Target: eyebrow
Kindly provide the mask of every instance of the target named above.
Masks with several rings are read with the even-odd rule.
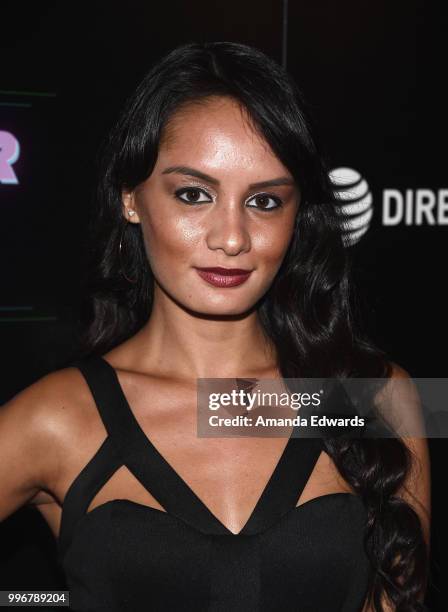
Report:
[[[220,181],[213,177],[193,168],[186,166],[171,166],[162,171],[162,174],[176,173],[195,177],[214,185],[219,185]],[[296,181],[286,176],[264,181],[250,184],[248,188],[253,189],[269,187],[284,185],[294,185]]]

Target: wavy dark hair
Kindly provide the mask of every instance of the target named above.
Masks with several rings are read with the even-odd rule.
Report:
[[[133,335],[147,322],[152,308],[154,279],[145,250],[140,224],[129,224],[123,238],[121,258],[118,246],[125,219],[122,213],[122,189],[133,189],[150,176],[156,161],[159,145],[170,117],[186,105],[206,103],[209,96],[228,96],[237,101],[248,118],[296,180],[301,192],[301,199],[292,240],[274,282],[256,306],[263,332],[276,346],[279,370],[283,377],[354,377],[391,378],[392,367],[384,352],[367,337],[362,325],[360,302],[354,291],[352,266],[341,232],[342,220],[328,173],[327,162],[317,138],[314,118],[294,80],[273,60],[255,48],[231,42],[187,43],[170,52],[153,66],[127,101],[119,119],[104,142],[98,156],[98,179],[89,227],[88,256],[84,286],[86,299],[80,317],[82,331],[76,357],[104,353]],[[325,439],[325,448],[340,473],[361,497],[367,509],[364,543],[372,568],[368,597],[376,611],[383,611],[383,598],[389,599],[398,611],[414,612],[427,609],[421,601],[428,580],[428,555],[419,518],[413,507],[396,495],[410,469],[413,454],[400,438],[348,439],[341,437]],[[129,283],[125,276],[138,281]]]

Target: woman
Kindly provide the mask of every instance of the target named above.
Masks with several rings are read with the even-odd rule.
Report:
[[[1,418],[1,518],[27,503],[35,503],[59,540],[59,559],[65,569],[73,610],[284,610],[317,611],[423,610],[429,544],[429,473],[427,447],[423,439],[320,439],[240,437],[199,438],[196,431],[196,378],[377,377],[391,380],[410,377],[363,336],[355,323],[349,267],[327,169],[318,149],[300,92],[287,74],[260,51],[240,44],[221,42],[210,44],[187,44],[172,51],[148,73],[129,100],[101,153],[99,185],[91,229],[88,287],[92,305],[78,360],[38,380],[4,406]],[[208,269],[227,268],[227,275]]]

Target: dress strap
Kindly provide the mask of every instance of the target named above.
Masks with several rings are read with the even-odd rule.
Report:
[[[88,384],[109,437],[79,478],[85,489],[85,495],[73,492],[67,499],[67,506],[73,496],[82,496],[75,503],[74,515],[79,516],[86,508],[92,496],[118,467],[125,465],[155,499],[161,504],[165,511],[205,534],[220,535],[235,535],[216,517],[202,500],[156,448],[141,427],[132,410],[121,387],[116,370],[104,358],[92,356],[77,363]],[[250,517],[239,533],[241,535],[251,535],[267,529],[294,507],[310,475],[322,449],[322,440],[318,438],[296,437],[297,430],[296,426]],[[76,519],[69,516],[65,522],[74,525]]]
[[[127,403],[122,395],[121,390],[116,380],[116,372],[108,362],[99,356],[92,355],[72,364],[80,369],[90,389],[102,421],[107,432],[119,450],[123,451],[129,447],[133,438],[133,429],[129,417]]]
[[[121,459],[108,435],[97,451],[84,467],[68,488],[62,506],[59,534],[57,545],[57,555],[60,563],[70,543],[75,529],[78,523],[84,516],[91,501],[103,486],[122,464]]]
[[[321,453],[324,448],[321,437],[299,437],[291,436],[279,461],[254,509],[253,513],[240,534],[252,535],[268,528],[279,521],[281,517],[295,507],[307,483]]]
[[[110,382],[110,373],[100,358],[93,356],[73,361],[71,366],[79,369],[83,375],[93,397],[98,412],[107,432],[107,436],[99,448],[72,482],[67,491],[63,502],[58,540],[58,559],[61,561],[71,541],[73,533],[78,523],[84,516],[91,501],[109,479],[123,464],[122,454],[118,443],[122,436],[117,434],[120,427],[120,412],[117,408],[117,397],[114,389]]]

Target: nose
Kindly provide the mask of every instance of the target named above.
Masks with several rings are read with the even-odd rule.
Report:
[[[208,220],[210,224],[207,233],[207,245],[212,250],[223,250],[225,254],[233,256],[249,250],[251,242],[247,225],[248,221],[245,211],[237,202],[221,206],[217,206],[213,211]]]

